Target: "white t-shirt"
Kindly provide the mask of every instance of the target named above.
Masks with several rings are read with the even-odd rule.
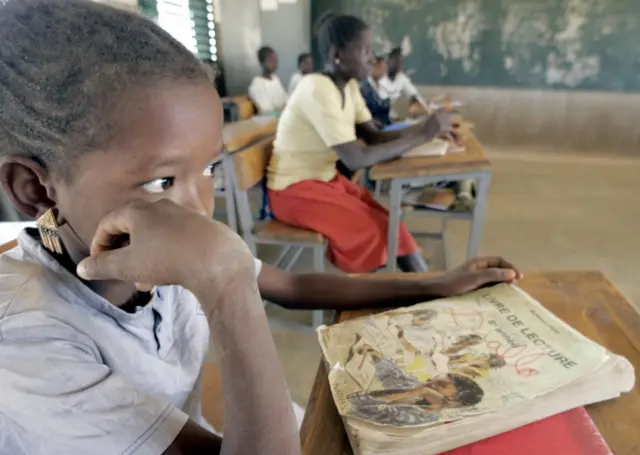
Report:
[[[299,72],[295,72],[292,76],[290,80],[289,87],[288,86],[289,95],[293,94],[294,91],[296,87],[301,80],[304,76]]]
[[[410,98],[418,95],[418,91],[409,78],[404,72],[399,72],[392,81],[387,75],[380,79],[379,86],[379,91],[383,98],[388,98],[393,101],[401,97]]]
[[[396,76],[394,80],[392,80],[386,75],[380,80],[378,92],[384,98],[389,98],[392,102],[392,107],[390,113],[390,117],[395,120],[399,119],[398,112],[393,107],[393,102],[400,98],[411,98],[418,95],[418,91],[409,78],[404,72],[399,72]]]
[[[283,109],[288,100],[288,96],[278,76],[274,74],[271,79],[267,79],[261,76],[255,76],[250,85],[248,92],[250,98],[255,104],[258,109],[259,114],[268,114]]]
[[[159,455],[170,445],[189,418],[211,430],[201,414],[200,375],[209,346],[209,325],[200,304],[190,292],[178,286],[158,287],[150,302],[133,313],[124,312],[93,292],[78,279],[60,266],[34,238],[23,231],[19,238],[20,247],[0,256],[0,453],[15,455],[91,455],[111,454]],[[260,271],[261,263],[256,259],[256,272]]]

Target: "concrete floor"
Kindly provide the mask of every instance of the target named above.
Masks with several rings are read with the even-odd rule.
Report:
[[[514,262],[524,271],[549,270],[602,270],[631,301],[640,304],[640,242],[637,237],[640,230],[640,198],[638,191],[640,159],[599,157],[591,154],[587,157],[571,152],[541,150],[530,148],[515,150],[492,148],[490,154],[494,171],[481,250],[481,254],[501,254]],[[306,404],[320,358],[315,333],[289,329],[277,323],[273,323],[273,332],[294,400],[302,405]],[[457,264],[463,260],[469,228],[465,222],[451,222],[450,227],[449,257],[451,262]],[[310,321],[310,314],[289,312],[271,307],[267,310],[271,316],[302,322]],[[423,230],[428,222],[424,218],[408,222],[409,229]],[[438,245],[423,244],[427,256],[440,257],[433,252]],[[300,264],[301,270],[310,267],[310,258],[304,256]],[[435,259],[432,264],[436,270],[440,266]],[[267,250],[265,258],[271,255]]]

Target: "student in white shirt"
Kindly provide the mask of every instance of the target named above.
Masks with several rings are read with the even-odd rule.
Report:
[[[309,53],[303,53],[298,56],[298,70],[291,78],[289,85],[289,95],[291,95],[300,81],[304,76],[313,72],[314,65],[313,56]]]
[[[260,295],[288,308],[311,309],[405,305],[469,291],[489,283],[515,279],[520,275],[510,264],[498,258],[471,261],[457,270],[434,278],[406,280],[357,279],[331,274],[294,274],[257,262],[239,236],[212,218],[214,199],[211,183],[223,146],[221,101],[195,56],[152,22],[141,16],[87,0],[4,0],[0,6],[0,94],[0,184],[15,208],[41,223],[41,231],[24,231],[19,238],[20,247],[0,256],[0,453],[15,455],[101,455],[300,454],[300,443],[291,403]],[[211,339],[218,348],[226,415],[225,438],[215,435],[201,414],[201,373]],[[152,292],[138,291],[141,282],[156,285]]]
[[[276,73],[278,65],[278,57],[276,51],[267,46],[260,48],[257,55],[262,71],[261,75],[254,77],[248,91],[249,97],[257,107],[259,114],[263,115],[268,114],[278,114],[284,107],[288,100],[288,96],[281,82]]]
[[[418,91],[407,74],[403,71],[404,63],[404,59],[401,48],[395,48],[389,54],[387,59],[388,73],[380,82],[380,86],[384,93],[392,102],[400,98],[406,98],[413,102],[418,102],[420,96]],[[455,186],[458,200],[458,207],[464,211],[472,210],[475,204],[473,193],[473,181],[469,180],[458,181]],[[398,115],[392,108],[390,116],[392,120],[398,120]]]
[[[386,92],[386,94],[392,101],[402,97],[412,100],[416,99],[419,95],[418,91],[407,74],[403,70],[404,60],[401,48],[396,48],[391,51],[387,59],[388,72],[386,77],[382,77],[381,84]]]

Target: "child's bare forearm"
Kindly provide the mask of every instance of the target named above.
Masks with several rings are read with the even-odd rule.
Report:
[[[216,295],[220,291],[206,286],[194,292],[199,299],[209,320],[213,341],[218,349],[226,416],[225,431],[221,454],[300,454],[300,445],[296,422],[283,372],[277,354],[254,276],[248,274],[244,277],[235,275],[233,283],[228,283],[224,296]]]
[[[324,273],[293,274],[265,265],[262,270],[259,281],[261,293],[264,299],[290,309],[310,310],[321,309],[346,310],[353,309],[405,305],[409,305],[440,297],[444,292],[438,278],[410,279],[356,278]]]

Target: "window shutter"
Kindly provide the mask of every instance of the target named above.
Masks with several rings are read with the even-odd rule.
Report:
[[[218,56],[214,14],[212,0],[139,0],[141,14],[156,20],[158,24],[203,61],[217,62]]]
[[[193,25],[197,46],[197,54],[201,60],[208,61],[217,62],[218,58],[217,41],[214,10],[212,0],[189,0]]]

